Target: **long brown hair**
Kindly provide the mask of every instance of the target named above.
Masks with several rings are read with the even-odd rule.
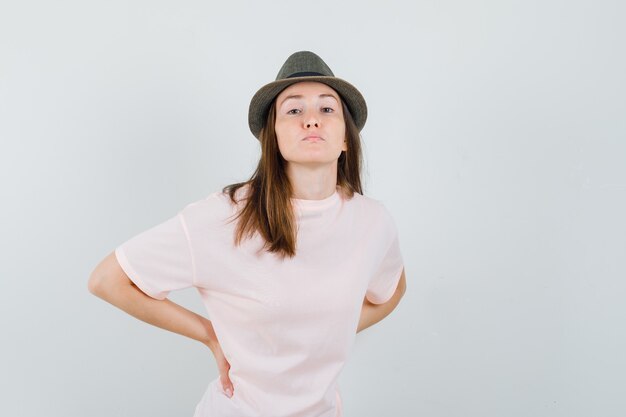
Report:
[[[246,200],[233,220],[239,220],[235,232],[235,244],[239,245],[243,239],[252,237],[255,233],[259,233],[265,242],[263,249],[283,256],[293,257],[296,251],[297,231],[295,216],[291,202],[292,188],[286,173],[286,162],[279,150],[275,131],[276,109],[275,100],[270,107],[265,124],[259,136],[261,147],[261,156],[256,169],[248,181],[225,186],[222,191],[229,194],[231,200],[235,205],[239,202],[235,197],[236,191],[245,186],[250,186],[247,195],[241,198]],[[361,177],[362,155],[360,143],[360,134],[346,105],[341,99],[346,130],[347,151],[342,151],[338,159],[337,176],[337,183],[346,199],[352,198],[355,191],[362,195]]]

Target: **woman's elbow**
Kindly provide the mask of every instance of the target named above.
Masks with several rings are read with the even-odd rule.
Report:
[[[113,252],[111,253],[100,262],[95,268],[90,275],[87,285],[89,292],[101,298],[105,298],[107,293],[110,293],[110,289],[120,284],[126,276],[121,271],[121,269]]]
[[[89,292],[94,295],[99,296],[102,294],[103,279],[102,275],[97,274],[97,270],[94,270],[90,276],[88,280],[87,287]]]

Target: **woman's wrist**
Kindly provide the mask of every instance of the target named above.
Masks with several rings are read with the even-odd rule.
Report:
[[[199,341],[208,347],[212,350],[217,342],[217,338],[212,324],[210,320],[202,316],[198,316],[201,317],[201,322],[204,328],[204,337]]]

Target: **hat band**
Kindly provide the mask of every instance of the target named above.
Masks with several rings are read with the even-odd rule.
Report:
[[[325,75],[320,73],[314,72],[299,72],[292,74],[285,78],[291,78],[309,76],[325,76]]]

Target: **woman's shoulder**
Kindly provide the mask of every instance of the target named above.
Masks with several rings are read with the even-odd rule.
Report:
[[[186,205],[181,211],[182,215],[187,218],[193,219],[212,220],[222,220],[232,215],[236,210],[237,202],[241,202],[244,190],[240,188],[234,193],[235,203],[228,192],[224,190],[215,191],[198,200],[192,202]]]
[[[373,198],[367,195],[354,192],[351,197],[344,193],[343,195],[343,199],[350,204],[357,206],[363,210],[367,210],[375,212],[380,212],[386,210],[384,203],[379,199]]]
[[[355,192],[349,200],[345,200],[348,205],[352,207],[352,213],[354,214],[364,222],[367,223],[369,228],[373,228],[379,225],[382,229],[391,228],[395,228],[395,222],[390,211],[382,200],[364,194],[360,194]]]

